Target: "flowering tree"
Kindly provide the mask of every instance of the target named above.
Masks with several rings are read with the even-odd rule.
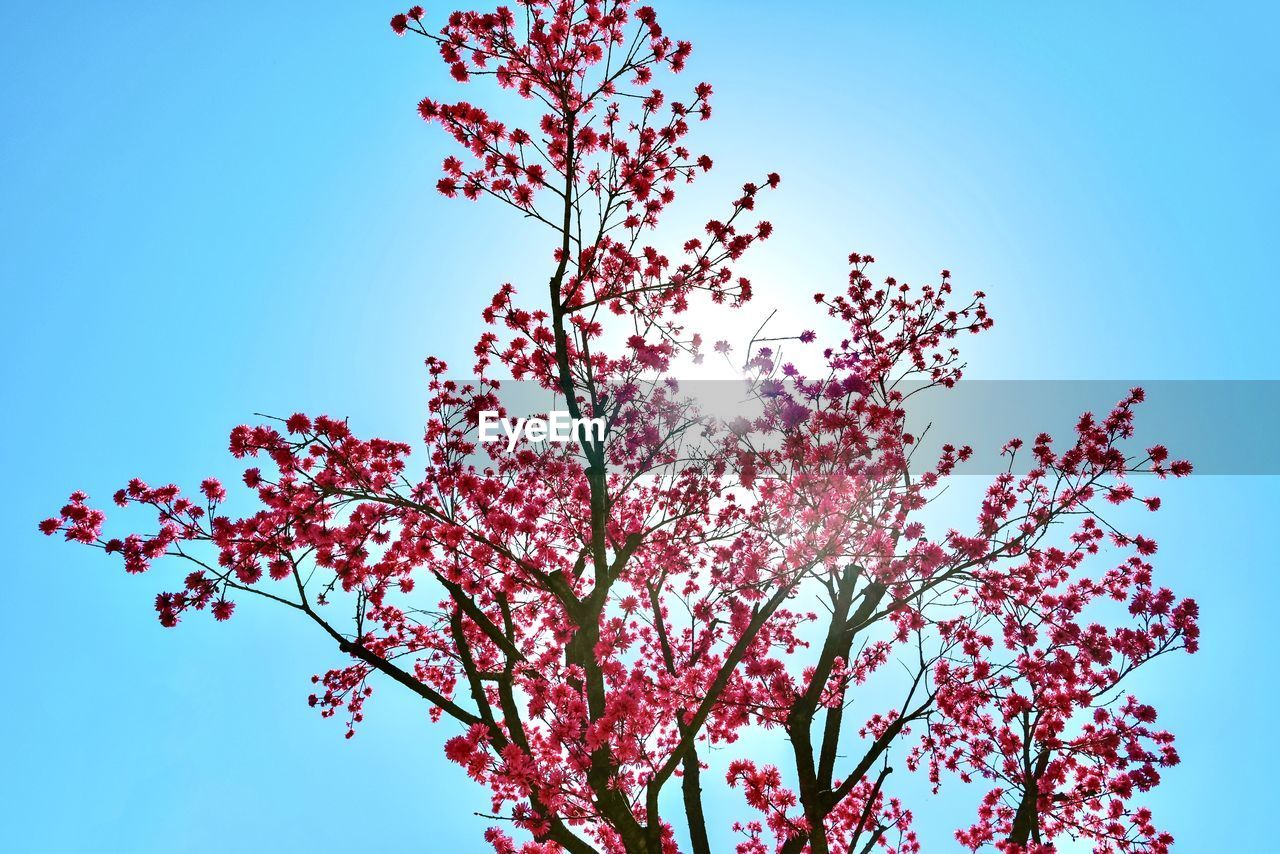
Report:
[[[971,451],[951,446],[926,466],[903,422],[909,395],[954,385],[962,369],[952,338],[991,327],[981,294],[955,305],[948,273],[922,289],[869,277],[872,258],[855,254],[844,293],[818,297],[838,334],[801,366],[781,361],[773,340],[750,340],[742,357],[752,414],[727,421],[703,415],[681,392],[672,372],[704,356],[703,338],[687,328],[687,309],[700,299],[732,309],[753,295],[735,263],[772,228],[750,220],[760,194],[779,185],[777,174],[747,185],[722,215],[671,255],[645,243],[680,188],[713,165],[684,146],[692,123],[711,116],[709,84],[672,98],[652,85],[657,74],[681,71],[692,48],[665,35],[652,10],[623,0],[522,0],[517,11],[456,12],[434,33],[419,6],[392,18],[392,29],[431,41],[459,84],[488,75],[542,112],[536,127],[515,127],[470,102],[421,101],[418,111],[460,145],[444,162],[440,193],[496,200],[551,234],[550,278],[526,301],[505,284],[485,311],[471,380],[453,382],[443,361],[429,358],[430,406],[423,461],[410,470],[408,444],[356,437],[343,420],[302,415],[231,431],[231,454],[258,461],[242,478],[261,506],[242,518],[225,512],[223,485],[209,478],[196,495],[132,480],[114,503],[151,509],[159,527],[116,540],[103,535],[104,515],[80,492],[40,529],[122,556],[126,572],[142,573],[161,557],[190,569],[178,589],[155,598],[161,624],[172,627],[193,610],[227,621],[240,601],[254,596],[312,623],[337,645],[343,660],[319,676],[311,705],[355,728],[376,682],[396,683],[457,729],[444,752],[490,792],[497,824],[485,836],[497,853],[706,851],[731,832],[739,853],[919,851],[910,810],[893,792],[890,758],[929,777],[935,792],[950,779],[985,786],[973,824],[955,833],[964,847],[1047,853],[1062,835],[1090,840],[1099,851],[1166,851],[1172,841],[1136,801],[1177,758],[1171,737],[1123,683],[1136,668],[1167,652],[1197,648],[1196,606],[1153,583],[1153,542],[1103,519],[1102,506],[1160,500],[1137,495],[1130,474],[1186,475],[1191,468],[1159,447],[1128,449],[1138,389],[1102,418],[1083,415],[1069,441],[1008,442],[1009,471],[994,478],[972,522],[929,534],[919,514]],[[503,410],[498,391],[507,376],[551,391],[574,418],[604,418],[603,442],[478,445],[479,413]],[[734,744],[747,731],[785,738],[790,756],[782,769],[735,757],[719,780],[745,801],[745,816],[728,829],[707,826],[708,751],[746,752]],[[872,678],[887,705],[853,719],[850,704]]]

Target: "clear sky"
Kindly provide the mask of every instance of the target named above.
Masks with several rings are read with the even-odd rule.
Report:
[[[334,2],[181,4],[141,2],[55,8],[0,4],[0,279],[4,286],[3,533],[11,547],[0,602],[5,637],[0,847],[15,851],[478,851],[484,795],[438,752],[447,729],[430,727],[410,700],[383,689],[355,740],[305,707],[310,674],[339,660],[332,646],[268,608],[243,606],[228,626],[196,618],[165,632],[150,610],[159,577],[125,577],[115,562],[38,537],[34,525],[78,486],[103,499],[132,475],[193,485],[211,473],[234,479],[226,432],[255,412],[348,414],[359,432],[413,440],[421,433],[424,356],[434,352],[463,365],[478,328],[477,311],[499,283],[541,280],[546,249],[492,208],[445,202],[432,190],[445,142],[414,115],[418,98],[447,91],[444,72],[423,42],[396,40],[385,23],[396,7]],[[687,195],[693,219],[744,179],[777,169],[785,183],[766,203],[779,235],[754,262],[759,307],[783,306],[842,284],[847,251],[873,252],[884,270],[914,281],[949,266],[961,288],[985,288],[998,326],[968,348],[974,376],[997,378],[1275,378],[1277,182],[1277,8],[1269,2],[1058,4],[654,2],[669,32],[696,43],[689,76],[716,84],[716,117],[695,138],[718,162],[704,189]],[[1165,661],[1144,688],[1177,733],[1184,761],[1150,801],[1186,851],[1261,850],[1271,843],[1276,752],[1275,478],[1196,477],[1166,487],[1166,509],[1151,519],[1165,580],[1203,603],[1205,648],[1195,658]],[[931,850],[950,850],[955,817],[926,805],[916,817]]]

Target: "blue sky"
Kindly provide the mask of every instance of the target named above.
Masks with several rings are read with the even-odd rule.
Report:
[[[149,606],[160,579],[124,577],[117,565],[38,537],[33,524],[78,487],[104,498],[130,476],[192,484],[208,474],[236,475],[225,453],[227,430],[259,411],[347,414],[361,433],[417,438],[424,406],[422,358],[433,352],[465,365],[482,305],[500,282],[536,283],[546,248],[491,208],[444,201],[431,190],[445,143],[412,110],[422,95],[447,91],[444,72],[423,43],[394,39],[378,4],[134,3],[107,13],[83,6],[56,13],[13,2],[0,7],[0,267],[8,326],[3,342],[4,541],[13,546],[1,595],[9,695],[0,712],[7,743],[0,793],[6,848],[19,851],[325,850],[354,847],[476,851],[484,797],[438,755],[444,729],[426,726],[416,705],[384,689],[357,739],[306,709],[310,674],[336,660],[330,645],[267,609],[243,607],[227,627],[197,619],[163,632]],[[985,288],[998,326],[968,347],[973,376],[993,378],[1274,379],[1275,261],[1278,185],[1276,10],[1268,3],[1076,5],[707,2],[656,3],[667,30],[696,43],[689,76],[716,84],[716,117],[695,138],[718,167],[686,203],[700,214],[744,179],[777,169],[785,184],[767,203],[779,235],[753,263],[760,311],[841,286],[847,251],[873,252],[884,270],[915,281],[949,266],[961,288]],[[1204,652],[1165,664],[1145,688],[1178,734],[1185,762],[1150,801],[1189,852],[1263,845],[1276,752],[1274,635],[1274,478],[1197,477],[1168,486],[1166,509],[1151,520],[1166,580],[1203,603]],[[951,817],[926,807],[917,818],[933,850],[950,850]]]

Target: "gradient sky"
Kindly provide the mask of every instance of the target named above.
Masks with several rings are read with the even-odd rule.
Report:
[[[500,282],[535,283],[545,277],[546,246],[492,207],[445,202],[431,190],[446,143],[414,115],[418,98],[448,91],[442,68],[422,42],[396,40],[384,22],[397,8],[367,3],[114,4],[109,14],[84,4],[57,10],[10,2],[0,7],[0,279],[4,284],[4,540],[12,545],[0,605],[6,637],[1,847],[14,851],[478,851],[484,795],[438,753],[447,728],[425,725],[420,707],[389,688],[374,695],[368,722],[354,740],[306,708],[310,674],[338,661],[333,646],[272,610],[245,604],[228,626],[197,618],[164,632],[150,610],[158,576],[125,577],[115,562],[38,537],[34,526],[77,487],[103,499],[131,476],[190,484],[212,473],[234,480],[225,434],[255,412],[348,414],[358,432],[414,440],[424,413],[422,357],[433,352],[465,365],[482,305]],[[655,3],[668,31],[696,43],[689,76],[716,84],[716,119],[695,131],[718,167],[687,199],[691,223],[744,179],[777,169],[785,183],[766,203],[779,235],[753,262],[759,312],[841,286],[847,251],[873,252],[884,270],[914,281],[949,266],[960,288],[985,288],[998,326],[967,348],[974,376],[994,378],[1274,378],[1279,63],[1273,43],[1280,16],[1273,3],[996,4],[687,2]],[[1166,507],[1147,527],[1161,543],[1158,568],[1169,584],[1203,603],[1204,651],[1161,664],[1142,687],[1178,735],[1184,762],[1149,801],[1186,851],[1261,850],[1270,843],[1276,740],[1274,478],[1195,477],[1166,487]],[[955,808],[925,804],[916,820],[931,850],[954,850]]]

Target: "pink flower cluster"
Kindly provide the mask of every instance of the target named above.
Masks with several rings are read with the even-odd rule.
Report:
[[[309,704],[356,732],[376,681],[408,691],[455,728],[444,755],[490,793],[492,813],[506,823],[484,834],[496,853],[711,851],[704,791],[720,785],[741,799],[744,817],[719,830],[735,836],[740,854],[920,850],[893,766],[927,775],[937,791],[957,781],[985,786],[975,820],[955,834],[963,845],[1020,854],[1052,852],[1055,838],[1086,838],[1100,851],[1166,851],[1171,843],[1140,800],[1178,760],[1171,738],[1126,680],[1140,666],[1199,645],[1196,605],[1155,582],[1156,543],[1130,527],[1127,510],[1161,507],[1142,486],[1192,472],[1161,446],[1131,449],[1138,389],[1102,417],[1085,414],[1062,444],[1045,434],[1006,445],[1011,469],[993,480],[969,521],[931,531],[922,512],[973,454],[950,443],[928,463],[905,425],[910,396],[950,389],[964,373],[956,338],[992,328],[982,292],[957,300],[948,271],[922,287],[871,275],[872,257],[854,253],[844,291],[814,298],[829,313],[824,331],[711,347],[726,359],[740,352],[752,414],[723,423],[699,412],[674,375],[704,357],[705,338],[687,324],[694,300],[730,311],[754,296],[741,261],[773,232],[753,211],[777,175],[744,184],[724,214],[669,252],[647,243],[682,186],[713,166],[686,146],[694,120],[710,117],[711,86],[700,83],[678,101],[656,87],[659,75],[683,70],[691,47],[666,35],[652,10],[621,0],[523,0],[516,9],[454,13],[433,33],[420,6],[392,18],[393,31],[427,38],[459,84],[491,77],[542,113],[523,128],[472,102],[421,101],[420,114],[453,140],[438,187],[444,195],[495,199],[550,235],[547,273],[533,297],[503,284],[485,308],[469,380],[453,380],[444,361],[428,358],[428,418],[418,458],[405,443],[358,437],[343,419],[298,415],[231,431],[230,454],[244,462],[245,510],[215,478],[190,493],[131,480],[115,502],[152,513],[154,529],[106,540],[103,514],[80,492],[39,530],[121,555],[127,572],[144,572],[162,558],[189,565],[178,589],[156,597],[159,621],[170,627],[193,609],[227,621],[245,600],[276,607],[314,625],[342,657],[316,675]],[[506,377],[536,381],[574,416],[605,419],[607,440],[587,445],[479,445],[478,414],[498,410]],[[765,765],[740,744],[745,734],[778,738],[777,761]],[[781,340],[817,345],[790,362],[777,347]],[[729,759],[725,774],[708,774],[713,750]],[[1030,454],[1027,474],[1013,474],[1016,455]]]

